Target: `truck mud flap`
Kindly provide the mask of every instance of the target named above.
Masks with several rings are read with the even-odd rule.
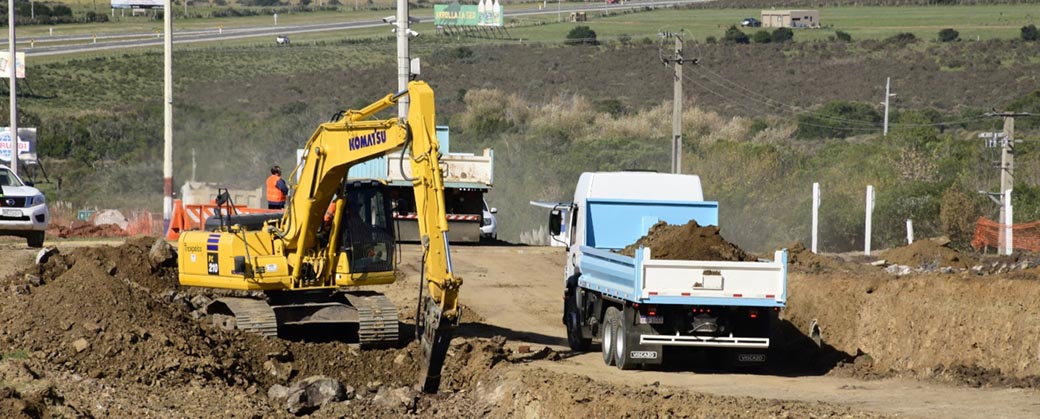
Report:
[[[629,355],[630,359],[637,364],[646,365],[661,365],[664,360],[664,355],[663,346],[658,344],[641,342],[641,337],[645,334],[650,334],[654,332],[650,326],[645,324],[636,324],[635,317],[636,310],[627,307],[623,312],[623,321],[629,325],[629,331],[623,337],[626,343],[624,346]]]

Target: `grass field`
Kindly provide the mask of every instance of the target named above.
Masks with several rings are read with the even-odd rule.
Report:
[[[796,30],[795,41],[826,39],[839,30],[849,33],[855,40],[884,38],[903,32],[914,33],[919,39],[934,40],[941,29],[952,28],[960,32],[961,39],[1003,39],[1018,38],[1021,27],[1040,20],[1040,6],[1018,5],[879,7],[825,7],[819,9],[824,28]],[[558,16],[549,7],[549,14],[508,19],[511,39],[505,42],[527,41],[549,43],[562,42],[569,30],[578,24],[591,26],[601,40],[617,39],[623,35],[634,39],[655,38],[659,32],[685,30],[695,41],[712,37],[720,38],[725,30],[745,17],[759,17],[760,9],[671,9],[603,14],[595,11],[588,14],[589,21],[580,23],[557,23]],[[118,10],[113,21],[98,24],[32,25],[18,28],[19,38],[23,43],[33,38],[39,46],[46,43],[52,27],[54,36],[126,33],[153,33],[161,29],[162,22],[142,16],[120,18]],[[311,24],[375,19],[385,16],[389,11],[365,9],[355,11],[345,7],[340,11],[279,14],[278,25]],[[275,26],[272,16],[251,16],[231,18],[176,19],[174,23],[175,30],[215,30],[219,27]],[[350,31],[317,33],[297,36],[302,40],[315,41],[339,40],[348,37],[369,37],[386,31],[377,30]],[[435,34],[432,22],[415,25],[416,30],[425,34]],[[432,8],[414,8],[412,15],[427,18],[432,16]],[[538,7],[533,4],[511,6],[508,10],[528,9]],[[742,28],[748,35],[764,28]],[[230,45],[242,45],[242,41],[228,41]]]
[[[1019,37],[1021,27],[1040,21],[1040,6],[1030,5],[949,6],[911,7],[819,7],[823,29],[800,29],[795,31],[795,41],[826,39],[839,30],[849,33],[854,40],[884,38],[903,32],[909,32],[921,39],[934,40],[941,29],[952,28],[960,32],[961,39],[1006,39]],[[656,38],[658,32],[684,30],[695,39],[702,41],[711,35],[720,39],[726,29],[746,17],[759,17],[760,9],[672,9],[635,13],[627,13],[610,16],[589,15],[590,21],[581,23],[593,29],[601,39],[616,39],[623,34],[635,39],[645,37]],[[559,42],[576,23],[534,26],[509,30],[513,36],[537,42]],[[766,28],[740,28],[749,34]],[[555,21],[555,14],[547,18]]]

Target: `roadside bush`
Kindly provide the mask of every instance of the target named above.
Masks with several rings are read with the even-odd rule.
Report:
[[[565,44],[570,45],[598,45],[597,36],[595,32],[589,26],[576,26],[567,34]]]
[[[770,43],[772,40],[772,36],[768,32],[764,30],[759,31],[754,33],[751,40],[755,43]]]
[[[958,247],[967,247],[973,237],[975,222],[983,213],[984,198],[980,194],[967,192],[955,186],[951,186],[941,195],[940,208],[940,219],[943,233]]]
[[[1030,24],[1021,28],[1021,38],[1026,41],[1033,42],[1040,40],[1040,35],[1037,28],[1034,24]]]
[[[717,42],[717,38],[713,36],[707,36],[709,37],[705,38],[705,42],[708,44],[716,44]]]
[[[751,42],[748,36],[734,25],[727,29],[722,40],[727,43],[748,44]]]
[[[951,28],[946,28],[939,31],[938,36],[938,40],[941,42],[953,42],[959,40],[959,32]]]
[[[878,130],[878,123],[882,121],[882,116],[872,105],[864,103],[842,101],[828,102],[818,111],[797,116],[797,123],[798,127],[795,134],[795,138],[804,139],[843,138]]]
[[[845,42],[850,42],[853,40],[852,39],[851,35],[845,32],[841,31],[835,31],[835,36],[838,41]]]
[[[899,46],[903,46],[917,42],[916,36],[913,33],[906,32],[902,33],[899,33],[888,38],[883,41],[883,45]]]
[[[789,28],[778,28],[771,34],[772,42],[781,43],[793,40],[794,32]]]

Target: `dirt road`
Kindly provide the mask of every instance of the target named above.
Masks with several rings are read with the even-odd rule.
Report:
[[[1040,417],[1040,392],[1030,389],[971,388],[907,378],[868,380],[830,376],[781,376],[672,371],[622,371],[604,365],[598,352],[571,357],[561,361],[539,361],[528,367],[582,375],[598,381],[637,386],[655,383],[680,389],[730,396],[741,396],[844,404],[856,409],[892,415],[919,417],[972,418],[983,416],[994,418]],[[566,255],[561,248],[535,247],[496,247],[454,246],[453,251],[456,271],[466,280],[461,298],[463,303],[482,315],[481,326],[464,327],[458,334],[476,336],[498,334],[508,337],[513,345],[523,342],[535,345],[549,345],[558,350],[565,350],[565,331],[561,323],[562,273]],[[418,248],[405,246],[405,260],[418,260]],[[791,273],[791,283],[806,281],[807,274]],[[414,272],[405,283],[412,284]]]

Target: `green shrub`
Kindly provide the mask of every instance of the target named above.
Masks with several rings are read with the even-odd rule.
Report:
[[[906,32],[897,34],[885,39],[882,43],[886,45],[903,46],[917,42],[916,36],[912,33]]]
[[[705,42],[708,44],[716,44],[717,42],[717,38],[713,36],[707,36],[709,37],[705,38]]]
[[[751,40],[755,43],[770,43],[772,40],[772,36],[768,32],[764,30],[759,31],[754,33]]]
[[[850,42],[853,40],[852,39],[851,35],[845,32],[841,31],[837,31],[836,30],[835,35],[838,41],[845,42]]]
[[[938,38],[940,42],[953,42],[959,40],[959,32],[951,28],[946,28],[941,30],[940,30],[938,34]]]
[[[589,26],[576,26],[567,33],[565,44],[570,45],[598,45],[597,36],[595,32]]]
[[[790,41],[793,39],[794,33],[790,28],[777,28],[772,34],[771,38],[772,42],[781,43]]]
[[[727,43],[748,44],[751,42],[748,36],[734,25],[727,29],[722,40]]]
[[[972,239],[976,222],[979,216],[983,215],[983,206],[985,202],[981,194],[966,191],[955,186],[951,186],[941,196],[939,217],[941,222],[943,232],[957,247],[966,247]]]
[[[1021,38],[1026,41],[1033,42],[1040,40],[1040,34],[1035,24],[1031,24],[1021,28]]]
[[[828,102],[818,111],[797,116],[797,129],[795,134],[796,138],[807,139],[842,138],[878,130],[878,125],[882,120],[882,116],[871,104],[842,101]]]

